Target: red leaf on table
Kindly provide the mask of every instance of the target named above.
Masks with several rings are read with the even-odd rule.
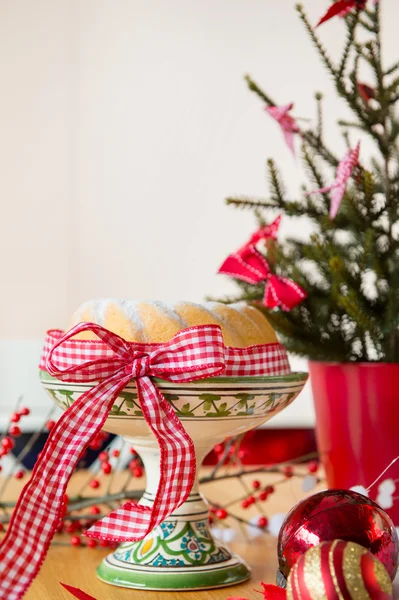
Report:
[[[272,584],[265,584],[264,582],[260,582],[263,589],[264,599],[267,600],[286,600],[286,590],[281,588],[276,585]]]
[[[71,594],[80,600],[97,600],[92,596],[91,596],[79,589],[75,587],[60,582],[61,585]]]

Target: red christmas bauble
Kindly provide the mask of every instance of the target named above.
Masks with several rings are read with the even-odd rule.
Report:
[[[287,584],[287,600],[335,600],[347,598],[354,600],[392,600],[392,583],[388,573],[382,564],[376,557],[363,547],[351,541],[336,540],[332,542],[324,542],[306,551],[299,559],[290,572]]]
[[[355,542],[368,550],[380,560],[393,580],[398,567],[399,547],[399,539],[395,528],[388,514],[374,502],[362,494],[348,490],[326,490],[306,498],[293,507],[287,516],[280,530],[278,541],[278,556],[280,572],[287,578],[291,569],[297,561],[308,549],[326,541],[332,541],[336,539]]]

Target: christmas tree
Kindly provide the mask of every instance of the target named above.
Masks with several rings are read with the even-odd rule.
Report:
[[[399,62],[388,67],[383,64],[381,52],[380,4],[374,0],[339,0],[331,5],[316,27],[311,24],[302,5],[298,3],[296,10],[334,83],[337,94],[345,100],[353,114],[353,120],[338,122],[348,148],[345,156],[336,156],[323,136],[323,99],[320,93],[315,96],[317,117],[314,125],[301,126],[292,114],[293,105],[281,106],[250,78],[246,77],[249,88],[266,106],[267,113],[280,125],[288,146],[293,150],[294,140],[301,140],[301,156],[308,181],[303,185],[298,198],[290,198],[285,190],[281,175],[273,159],[267,161],[270,195],[264,200],[243,197],[227,198],[227,204],[253,211],[261,227],[246,245],[227,259],[220,271],[234,277],[240,289],[236,297],[223,299],[227,302],[242,300],[254,303],[264,311],[289,351],[312,359],[335,361],[399,361],[398,309],[399,281],[399,238],[398,234],[399,154],[398,142],[399,128],[396,106],[399,99]],[[347,33],[340,59],[330,57],[321,41],[318,26],[327,27],[331,18],[341,18]],[[266,226],[278,214],[284,219],[306,217],[311,221],[313,232],[305,241],[293,236],[277,241],[278,221]],[[365,157],[358,140],[361,131],[375,142],[375,156]],[[374,81],[363,82],[358,72],[366,62]]]

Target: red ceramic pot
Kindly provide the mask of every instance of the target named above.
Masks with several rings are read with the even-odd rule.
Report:
[[[399,364],[379,363],[332,363],[311,361],[309,365],[316,413],[316,432],[319,450],[325,467],[329,488],[348,488],[359,484],[368,487],[399,454]],[[399,525],[399,500],[396,500],[392,508],[387,511],[397,527]],[[389,470],[382,479],[390,478],[399,480],[399,460]],[[370,497],[375,500],[378,493],[378,484],[370,490]]]

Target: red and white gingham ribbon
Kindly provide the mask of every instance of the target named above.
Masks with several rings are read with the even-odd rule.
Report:
[[[60,520],[66,487],[79,458],[103,425],[115,400],[131,379],[135,379],[143,415],[159,442],[161,459],[159,485],[152,508],[127,502],[87,531],[87,536],[118,541],[133,541],[141,539],[182,504],[190,493],[195,477],[195,452],[193,443],[171,407],[152,381],[151,376],[178,383],[220,375],[281,375],[289,372],[288,359],[284,348],[279,344],[271,344],[243,349],[225,348],[220,327],[215,325],[204,325],[183,330],[165,344],[140,344],[129,342],[100,326],[92,323],[81,323],[65,334],[59,331],[48,332],[40,366],[60,380],[74,382],[93,382],[93,386],[66,410],[51,431],[45,446],[18,501],[5,536],[0,546],[0,600],[19,600],[38,572]],[[100,341],[87,341],[72,339],[77,333],[90,330],[99,337]]]

